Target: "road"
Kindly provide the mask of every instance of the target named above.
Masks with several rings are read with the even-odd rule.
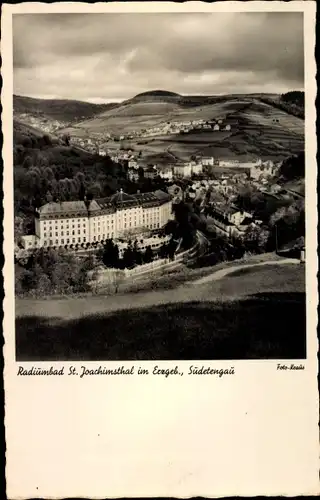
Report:
[[[255,267],[259,267],[267,265],[279,265],[296,264],[300,264],[300,260],[287,258],[281,260],[275,261],[271,260],[258,263],[246,264],[237,265],[222,269],[218,270],[211,274],[195,281],[190,282],[187,284],[197,285],[201,285],[211,281],[216,281],[221,279],[229,274],[239,270]]]

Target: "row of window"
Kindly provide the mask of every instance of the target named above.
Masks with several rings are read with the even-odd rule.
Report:
[[[51,240],[44,240],[44,246],[62,245],[66,244],[75,243],[86,243],[87,241],[86,237],[80,237],[76,238],[74,237],[72,238],[65,238],[67,239],[62,238],[61,240],[55,239],[56,240],[49,239]],[[98,237],[93,237],[94,242],[103,240],[114,237],[114,233],[109,233],[111,234],[103,235],[98,235]]]
[[[69,224],[72,224],[73,229],[74,228],[76,223],[77,223],[79,228],[80,226],[81,219],[61,219],[63,220],[43,221],[44,225],[44,228],[46,228],[48,223],[49,226],[52,226],[53,224],[57,227],[59,225],[63,226],[64,225],[69,226]],[[155,207],[153,208],[149,208],[147,213],[143,214],[143,217],[148,216],[156,215],[160,210],[160,207]],[[127,212],[130,212],[130,218],[132,213],[132,209],[129,209],[124,211],[124,216],[126,219]],[[98,222],[98,226],[100,224],[100,220],[103,220],[98,217],[94,217],[93,220]],[[82,219],[83,225],[84,228],[88,219]],[[114,221],[112,218],[110,222],[110,223],[114,225]],[[136,213],[138,209],[134,209],[135,214]],[[120,212],[119,215],[120,217]],[[136,219],[136,214],[135,217]]]

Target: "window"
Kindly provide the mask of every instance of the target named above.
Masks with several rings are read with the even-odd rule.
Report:
[[[86,237],[84,237],[83,240],[83,242],[86,242]]]
[[[75,235],[75,231],[73,229],[72,234],[73,235]]]
[[[96,241],[96,236],[95,237],[94,235],[93,240]]]
[[[81,234],[81,232],[82,231],[78,230],[78,234]]]
[[[79,236],[78,241],[79,244],[81,242],[81,238]]]
[[[64,244],[64,239],[61,239],[61,244]]]
[[[57,233],[56,231],[55,236],[58,237],[58,232]]]
[[[44,237],[48,236],[47,235],[46,231],[45,233],[44,231]]]
[[[72,242],[75,243],[75,238],[72,238]]]
[[[50,240],[50,245],[53,245],[53,240]]]
[[[69,231],[66,232],[67,236],[69,236]]]
[[[62,230],[61,232],[61,236],[64,236],[64,232]]]
[[[70,239],[68,238],[66,241],[67,245],[68,244],[70,243]]]
[[[50,237],[52,237],[52,232],[50,232]]]
[[[47,246],[47,241],[45,239],[44,244],[44,246]]]
[[[56,244],[58,244],[58,240],[56,238],[55,243]]]

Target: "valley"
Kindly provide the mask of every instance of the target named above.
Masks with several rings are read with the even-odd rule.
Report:
[[[142,161],[147,164],[156,156],[169,151],[184,162],[194,155],[208,155],[223,159],[237,159],[248,160],[258,158],[280,160],[304,148],[304,120],[274,105],[280,97],[264,102],[266,96],[261,95],[225,96],[209,97],[205,96],[185,97],[163,91],[151,91],[123,102],[98,105],[72,102],[67,104],[65,113],[63,102],[56,106],[49,102],[47,111],[42,104],[38,107],[34,101],[30,102],[25,97],[21,105],[21,98],[14,98],[15,117],[20,121],[35,127],[37,123],[42,130],[46,130],[54,135],[68,134],[74,143],[83,146],[82,141],[89,138],[95,148],[111,156],[115,154],[122,148],[142,152]],[[231,130],[215,130],[207,124],[220,121],[229,126]]]

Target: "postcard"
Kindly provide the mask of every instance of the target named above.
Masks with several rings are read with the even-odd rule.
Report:
[[[28,3],[4,4],[2,19],[2,101],[4,181],[4,358],[7,497],[12,499],[81,497],[86,498],[157,497],[293,496],[319,494],[319,400],[317,380],[317,215],[315,2],[209,2]]]

